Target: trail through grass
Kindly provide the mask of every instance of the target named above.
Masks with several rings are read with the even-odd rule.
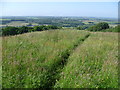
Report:
[[[58,67],[60,66],[62,68],[60,65],[60,64],[64,64],[61,62],[64,62],[65,58],[67,58],[69,54],[74,47],[80,43],[79,41],[84,40],[89,34],[88,32],[72,30],[52,30],[50,31],[29,33],[21,35],[14,36],[8,37],[3,37],[3,52],[2,54],[3,58],[3,62],[2,66],[3,74],[2,76],[3,82],[2,81],[3,88],[29,88],[50,87],[54,85],[56,80],[58,76],[55,74],[58,72],[60,72]]]
[[[77,47],[77,48],[69,58],[68,57],[68,62],[60,74],[61,77],[60,78],[56,83],[54,87],[57,88],[118,88],[118,73],[117,69],[118,61],[118,37],[117,33],[92,33],[92,35],[87,39],[86,39],[84,43]]]
[[[68,30],[64,29],[66,30],[53,30],[40,32],[28,33],[20,35],[4,37],[2,39],[2,80],[2,84],[3,88],[54,88],[108,88],[118,88],[118,54],[118,35],[117,33],[97,32],[94,33],[76,30]]]

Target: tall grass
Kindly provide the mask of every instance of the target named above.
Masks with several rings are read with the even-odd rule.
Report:
[[[55,68],[60,64],[61,64],[62,60],[64,60],[63,57],[66,57],[69,52],[71,52],[71,51],[80,40],[85,38],[89,33],[87,32],[72,30],[50,30],[52,31],[48,31],[29,33],[21,35],[12,36],[8,37],[3,37],[3,43],[2,41],[3,50],[2,54],[3,58],[2,71],[2,80],[3,80],[2,84],[3,88],[31,88],[48,87],[53,85],[52,80],[50,80],[55,78],[51,77],[55,75],[52,75],[57,73],[53,71],[56,69]]]
[[[67,65],[65,66],[60,74],[61,77],[60,78],[56,83],[54,87],[56,88],[60,87],[58,88],[118,88],[118,75],[117,71],[118,59],[118,37],[117,33],[103,33],[95,32],[97,33],[92,33],[92,35],[86,40],[85,41],[82,45],[78,46],[78,47],[72,54],[69,58],[68,61]]]
[[[0,90],[2,87],[2,38],[0,36]]]

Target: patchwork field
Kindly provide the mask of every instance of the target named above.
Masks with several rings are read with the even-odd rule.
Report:
[[[12,26],[25,26],[29,24],[30,23],[26,23],[22,21],[13,21],[5,25]]]
[[[42,87],[47,88],[81,88],[118,88],[118,75],[117,71],[118,57],[118,37],[117,33],[98,32],[94,33],[89,32],[85,31],[73,30],[69,30],[63,29],[65,30],[52,30],[39,32],[35,32],[12,36],[3,37],[2,40],[2,84],[3,88],[38,88]]]

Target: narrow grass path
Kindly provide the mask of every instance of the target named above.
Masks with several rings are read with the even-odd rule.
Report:
[[[78,46],[70,56],[69,56],[67,64],[65,66],[60,74],[60,78],[56,83],[54,87],[55,88],[118,88],[118,76],[119,78],[118,71],[118,34],[116,33],[101,33],[97,32],[99,33],[94,33],[90,35],[90,37],[86,40],[85,40],[83,44]]]
[[[44,88],[48,87],[46,88],[53,88],[56,82],[57,81],[58,81],[60,77],[60,72],[61,74],[62,70],[67,63],[67,61],[69,57],[72,53],[73,51],[74,53],[74,50],[86,40],[90,35],[91,34],[86,35],[83,39],[78,40],[78,42],[76,42],[76,43],[72,49],[73,50],[68,51],[70,50],[66,50],[65,54],[64,52],[61,58],[63,60],[59,60],[57,61],[61,61],[56,64],[55,63],[55,67],[54,64],[52,68],[51,66],[51,70],[50,68],[48,72],[50,73],[47,73],[48,77],[46,77],[50,79],[48,80],[50,80],[48,84],[47,82],[44,87]]]
[[[69,57],[74,49],[79,45],[87,38],[88,38],[90,33],[78,30],[50,30],[52,31],[48,31],[40,33],[38,32],[30,33],[19,35],[7,37],[4,37],[3,40],[4,42],[2,43],[3,49],[2,55],[3,57],[3,65],[2,69],[3,73],[2,78],[4,82],[2,82],[3,88],[5,87],[6,88],[49,88],[53,87],[56,82],[59,78],[60,77],[59,74],[67,62],[68,57]]]
[[[2,88],[107,88],[116,88],[117,86],[118,80],[117,69],[116,69],[118,61],[117,62],[118,52],[118,37],[117,33],[103,33],[99,32],[93,33],[77,30],[52,30],[50,31],[43,32],[41,33],[37,32],[24,34],[10,37],[4,37],[2,41],[2,51],[3,49],[2,56]]]

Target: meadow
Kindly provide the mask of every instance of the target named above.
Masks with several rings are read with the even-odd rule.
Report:
[[[96,32],[98,33],[93,33],[83,44],[77,47],[68,59],[68,63],[67,64],[62,71],[60,75],[61,76],[59,80],[56,84],[55,87],[56,88],[60,87],[61,88],[86,88],[84,87],[91,88],[118,88],[118,66],[117,68],[118,62],[118,37],[117,33],[104,33]]]
[[[0,36],[0,90],[2,87],[2,38]]]
[[[59,88],[118,88],[118,75],[117,71],[118,57],[118,33],[108,32],[93,32],[68,29],[59,29],[57,30],[53,30],[38,32],[27,33],[18,35],[2,37],[2,87],[5,88]]]
[[[20,35],[4,37],[3,38],[2,46],[3,50],[2,56],[3,56],[2,78],[3,82],[2,81],[2,86],[6,88],[13,88],[11,87],[20,88],[22,87],[25,88],[51,87],[57,77],[53,77],[53,76],[57,76],[55,72],[59,72],[59,67],[61,68],[63,65],[64,60],[69,56],[69,54],[74,47],[75,47],[90,34],[87,32],[78,31],[72,30],[51,30],[49,31],[37,32]],[[62,66],[59,65],[61,64]]]

